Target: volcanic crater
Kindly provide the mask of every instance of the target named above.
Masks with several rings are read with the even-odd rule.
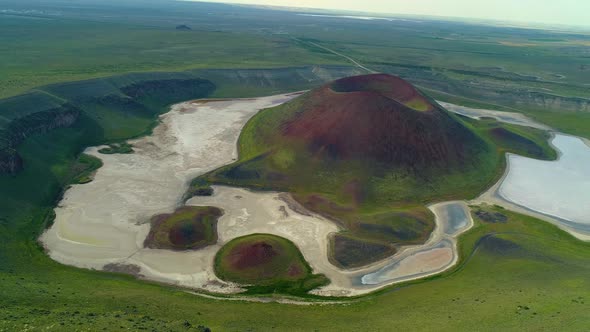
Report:
[[[379,163],[392,167],[400,167],[419,170],[436,167],[462,167],[470,162],[470,157],[485,146],[484,142],[450,114],[439,106],[429,100],[410,84],[399,78],[383,74],[376,74],[341,79],[309,93],[300,108],[293,115],[282,122],[279,129],[282,136],[295,144],[303,142],[309,152],[317,158],[344,160],[353,159]],[[410,106],[418,102],[424,104],[423,111],[418,111]]]

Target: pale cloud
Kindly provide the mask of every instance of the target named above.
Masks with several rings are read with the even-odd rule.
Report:
[[[397,14],[432,15],[438,16],[459,17],[513,21],[590,26],[590,0],[495,0],[491,1],[463,0],[368,0],[361,1],[341,0],[207,0],[214,2],[226,2],[248,4],[261,4],[265,5],[352,10],[356,11]]]

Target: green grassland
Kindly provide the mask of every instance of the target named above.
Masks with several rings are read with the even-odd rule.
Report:
[[[307,38],[353,57],[372,68],[400,75],[439,99],[462,104],[522,112],[567,133],[590,137],[590,118],[587,111],[573,111],[571,99],[557,98],[568,108],[567,112],[555,103],[537,103],[524,91],[549,92],[564,97],[587,98],[587,34],[487,27],[444,22],[405,23],[401,21],[392,24],[299,17],[289,13],[242,9],[222,5],[183,3],[161,5],[150,1],[86,1],[75,7],[52,1],[4,0],[1,9],[36,10],[40,12],[0,13],[0,96],[12,98],[0,100],[0,132],[16,119],[72,103],[82,112],[72,126],[32,134],[16,148],[26,164],[22,172],[0,177],[0,331],[41,330],[53,331],[116,330],[198,331],[201,324],[216,331],[321,330],[449,330],[582,330],[588,328],[588,303],[590,296],[590,246],[539,220],[499,210],[510,218],[507,223],[489,224],[476,219],[476,226],[460,238],[461,262],[456,269],[435,277],[388,288],[375,294],[340,305],[306,306],[214,300],[186,293],[184,289],[137,280],[130,276],[72,268],[50,260],[36,240],[52,219],[53,209],[65,187],[72,183],[86,182],[99,162],[80,154],[86,146],[120,142],[149,132],[158,116],[173,102],[207,96],[244,97],[307,89],[332,79],[364,72],[323,49],[293,40],[292,36]],[[120,89],[147,81],[180,80],[208,78],[216,89],[151,89],[150,96],[131,97]],[[174,31],[178,23],[190,24],[194,31]],[[97,78],[102,79],[40,87],[45,84]],[[315,68],[315,64],[336,64],[338,69]],[[535,43],[535,49],[519,46],[514,44]],[[267,70],[296,65],[296,69]],[[169,71],[196,69],[178,74]],[[234,68],[226,71],[207,68]],[[149,73],[120,75],[131,72]]]
[[[279,37],[235,34],[226,32],[204,31],[176,31],[173,26],[159,27],[113,23],[107,24],[75,20],[53,19],[27,19],[2,15],[0,22],[0,44],[9,45],[0,55],[4,64],[0,70],[0,98],[15,95],[46,84],[109,76],[130,72],[177,71],[202,68],[261,68],[331,63],[336,64],[345,62],[330,54],[317,56]],[[77,31],[72,37],[71,31]]]
[[[145,247],[157,249],[184,250],[196,250],[217,243],[217,220],[223,213],[220,209],[213,207],[200,207],[186,206],[178,209],[172,214],[157,215],[152,218],[150,231],[144,242]]]
[[[9,255],[4,249],[0,279],[3,296],[0,300],[0,326],[6,330],[45,329],[50,331],[118,329],[138,329],[142,328],[171,331],[184,331],[186,321],[193,326],[205,325],[215,330],[234,331],[243,330],[264,331],[273,329],[298,331],[311,330],[324,331],[370,329],[377,331],[388,331],[394,323],[396,328],[410,330],[461,330],[584,329],[588,323],[586,316],[590,295],[589,272],[590,246],[568,235],[556,227],[536,219],[495,209],[509,218],[505,223],[486,223],[475,217],[475,227],[462,236],[460,242],[461,262],[458,267],[439,276],[388,288],[376,294],[340,305],[308,306],[212,300],[186,293],[181,289],[138,281],[123,275],[100,273],[62,266],[48,259],[34,244],[34,235],[26,236],[26,229],[21,229],[20,241],[11,243]]]
[[[215,272],[218,277],[224,280],[245,285],[248,289],[247,293],[254,294],[283,293],[287,294],[302,295],[310,290],[326,284],[330,282],[325,276],[312,274],[312,270],[295,244],[284,238],[268,234],[252,234],[231,240],[220,249],[216,255],[215,262]]]
[[[590,60],[586,51],[590,41],[589,32],[512,28],[430,20],[406,21],[368,21],[299,16],[295,13],[215,4],[135,0],[125,4],[109,1],[89,0],[79,6],[64,6],[58,2],[5,0],[4,8],[13,12],[2,12],[0,43],[5,46],[0,52],[4,65],[0,69],[0,97],[12,96],[45,84],[107,76],[129,72],[150,71],[173,71],[203,68],[263,68],[321,64],[352,64],[347,60],[316,45],[322,46],[351,57],[374,70],[398,75],[421,87],[437,91],[446,102],[456,98],[467,98],[504,108],[521,111],[569,133],[588,137],[590,127],[587,77],[590,70]],[[192,31],[179,31],[174,28],[179,24],[188,24]],[[245,84],[239,94],[246,94],[250,88]]]

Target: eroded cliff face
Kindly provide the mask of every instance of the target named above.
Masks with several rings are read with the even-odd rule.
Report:
[[[7,149],[5,150],[0,150],[0,174],[14,174],[20,171],[23,167],[23,163],[22,159],[14,149]]]
[[[590,112],[590,99],[583,92],[577,96],[569,96],[559,95],[559,87],[579,89],[584,87],[576,85],[561,84],[557,82],[545,81],[539,78],[501,70],[492,71],[480,68],[465,70],[387,63],[372,66],[381,72],[392,73],[405,79],[418,86],[449,94],[468,98],[497,105],[533,110],[556,112]],[[460,74],[459,78],[447,75],[447,73]]]
[[[69,104],[65,104],[60,107],[44,111],[31,114],[14,120],[7,125],[4,129],[0,130],[0,174],[15,174],[21,170],[24,164],[22,159],[17,152],[17,148],[24,140],[32,135],[45,133],[57,128],[68,127],[75,123],[79,116],[81,111],[77,108]]]
[[[236,86],[263,88],[269,89],[269,93],[277,93],[280,91],[286,92],[309,89],[330,81],[345,77],[359,75],[366,73],[365,71],[357,67],[343,66],[304,66],[300,67],[265,69],[206,69],[200,70],[197,72],[215,83],[220,85],[229,84]]]
[[[576,112],[590,112],[590,99],[571,97],[565,97],[546,93],[534,92],[529,92],[529,93],[518,95],[519,98],[515,98],[516,104],[530,104],[538,106],[545,109],[551,109]]]
[[[84,112],[93,119],[101,119],[112,125],[114,120],[107,119],[114,111],[133,118],[151,118],[160,113],[167,105],[184,100],[207,97],[216,89],[215,83],[204,79],[182,75],[180,78],[144,79],[100,79],[54,85],[40,88],[40,93],[23,96],[17,102],[5,103],[0,107],[0,111],[4,111],[5,117],[0,117],[0,174],[16,174],[26,166],[26,162],[18,153],[18,146],[31,136],[37,134],[43,134],[58,128],[72,127]],[[79,130],[86,130],[84,126]]]

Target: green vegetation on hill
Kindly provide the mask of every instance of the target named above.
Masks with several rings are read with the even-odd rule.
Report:
[[[494,121],[473,121],[450,113],[431,103],[407,82],[388,75],[367,75],[338,80],[303,95],[283,105],[261,111],[248,122],[239,139],[239,160],[194,180],[202,185],[207,182],[290,192],[296,200],[307,208],[330,218],[343,227],[343,232],[331,239],[331,262],[345,268],[358,267],[381,259],[395,252],[401,245],[424,243],[434,228],[433,216],[423,205],[436,201],[473,198],[500,177],[504,164],[504,153],[508,151],[538,158],[553,158],[555,154],[546,142],[548,136],[531,129],[502,125]],[[405,107],[405,102],[416,100],[429,104],[427,112]]]
[[[549,142],[551,136],[548,132],[538,129],[503,123],[497,121],[493,119],[489,119],[475,120],[463,117],[464,121],[471,124],[476,131],[495,145],[498,152],[502,155],[507,152],[509,152],[531,158],[547,160],[555,160],[557,157],[557,153],[551,146]]]
[[[217,220],[223,213],[220,209],[213,207],[203,207],[185,206],[178,209],[173,214],[163,214],[152,217],[150,231],[144,242],[145,247],[157,249],[186,250],[195,250],[217,243]]]
[[[64,103],[53,108],[33,113],[25,114],[17,117],[16,114],[8,114],[7,120],[5,124],[0,125],[0,173],[5,173],[14,174],[22,170],[23,166],[23,162],[21,157],[17,151],[18,146],[29,136],[40,133],[44,133],[57,128],[67,127],[76,122],[80,115],[80,110],[70,104]],[[12,106],[10,100],[1,106],[19,107],[19,104]],[[11,115],[16,117],[11,119]]]
[[[249,289],[247,293],[254,294],[283,293],[301,295],[312,289],[325,285],[330,282],[325,276],[312,274],[312,270],[295,244],[284,238],[268,234],[253,234],[234,239],[223,246],[216,255],[215,262],[215,274],[223,280],[234,282],[244,285]]]
[[[66,177],[72,179],[70,182],[74,184],[84,184],[92,181],[93,174],[97,170],[103,165],[102,161],[96,157],[85,154],[80,154],[76,160],[73,164],[70,169],[70,175]]]
[[[8,173],[17,173],[27,161],[18,156],[19,145],[30,136],[46,133],[53,130],[66,127],[75,127],[96,144],[124,139],[145,133],[153,124],[156,116],[164,111],[166,106],[173,102],[207,96],[215,90],[214,84],[189,73],[155,73],[153,74],[138,74],[41,87],[35,92],[16,97],[0,100],[0,113],[5,122],[0,124],[0,152],[7,152],[19,158],[21,166]],[[91,142],[79,141],[77,149],[82,149]],[[0,171],[2,171],[2,163],[9,159],[0,159]],[[93,133],[88,129],[94,126]]]

